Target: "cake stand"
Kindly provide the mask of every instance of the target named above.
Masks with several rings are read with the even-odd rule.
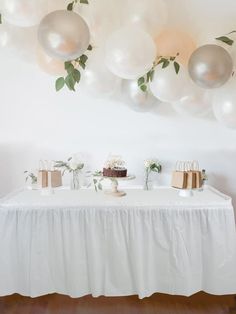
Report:
[[[105,193],[113,196],[118,197],[124,196],[127,194],[123,191],[118,190],[118,187],[119,181],[127,181],[135,179],[135,176],[133,175],[129,175],[125,177],[115,177],[99,176],[101,178],[105,179],[109,179],[111,182],[111,190],[107,191],[105,191]]]
[[[190,197],[194,196],[194,192],[193,194],[194,191],[199,191],[199,188],[188,189],[184,189],[176,188],[172,187],[177,190],[178,190],[178,194],[179,196],[187,198]]]

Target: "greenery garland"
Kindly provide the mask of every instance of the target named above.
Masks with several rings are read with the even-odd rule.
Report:
[[[162,64],[162,69],[166,68],[170,65],[173,65],[175,70],[176,74],[178,74],[180,69],[180,65],[176,60],[176,59],[179,55],[179,53],[177,53],[176,56],[165,57],[161,56],[157,57],[157,58],[153,63],[153,65],[151,69],[143,76],[138,79],[137,83],[140,88],[143,92],[147,92],[148,88],[148,84],[153,81],[155,71],[155,67],[160,64]]]
[[[86,54],[82,54],[81,56],[73,60],[68,61],[64,62],[64,68],[68,74],[64,77],[62,76],[56,79],[55,86],[56,91],[57,91],[61,90],[65,85],[71,91],[75,91],[75,84],[79,84],[81,77],[81,73],[79,69],[77,68],[80,68],[84,70],[86,67],[86,63],[88,59],[88,57]],[[67,10],[69,11],[73,11],[77,3],[84,4],[89,4],[88,0],[74,0],[67,5]],[[89,45],[87,49],[89,51],[93,50],[92,45]]]

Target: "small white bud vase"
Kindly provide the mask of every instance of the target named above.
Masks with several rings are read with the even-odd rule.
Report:
[[[70,186],[71,190],[79,190],[80,188],[79,172],[80,171],[74,170],[71,173],[71,181]]]

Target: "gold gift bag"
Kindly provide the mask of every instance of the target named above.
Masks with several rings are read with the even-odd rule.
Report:
[[[177,161],[175,169],[172,173],[172,179],[171,186],[176,188],[185,189],[186,189],[187,185],[187,172],[185,171],[185,167],[184,162]]]

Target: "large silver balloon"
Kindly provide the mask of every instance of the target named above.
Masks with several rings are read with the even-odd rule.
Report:
[[[232,59],[230,55],[224,48],[213,44],[205,45],[200,47],[194,51],[190,58],[188,66],[190,76],[195,83],[199,86],[206,89],[217,88],[221,86],[227,82],[231,75],[233,70],[233,63]]]
[[[138,112],[147,112],[151,110],[157,105],[161,102],[160,101],[154,97],[150,91],[146,92],[143,92],[140,88],[137,83],[137,80],[123,80],[122,87],[123,96],[123,100],[129,107],[131,109]]]
[[[225,85],[219,89],[214,93],[213,102],[213,111],[216,118],[220,123],[229,128],[236,128],[236,87],[235,89],[236,83],[236,78],[234,77]]]
[[[71,11],[61,10],[57,10],[46,15],[41,22],[39,26],[38,32],[38,36],[39,42],[44,49],[46,53],[52,57],[60,59],[65,61],[72,60],[82,55],[86,50],[89,44],[90,38],[89,28],[84,20],[77,14]]]

